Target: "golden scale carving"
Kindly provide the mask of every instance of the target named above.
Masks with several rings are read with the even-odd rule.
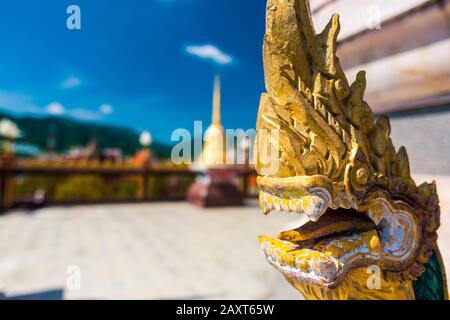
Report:
[[[412,282],[422,274],[433,251],[440,255],[436,243],[440,212],[435,183],[417,186],[411,178],[407,153],[402,146],[397,153],[390,138],[390,123],[388,118],[383,116],[375,120],[372,111],[363,98],[366,84],[364,71],[358,74],[355,81],[350,86],[336,55],[336,42],[340,26],[338,16],[334,15],[320,35],[314,32],[308,0],[269,0],[267,6],[266,34],[264,40],[264,64],[267,93],[262,95],[258,114],[257,165],[261,207],[266,214],[273,210],[297,212],[309,222],[305,227],[280,233],[277,239],[261,236],[260,241],[269,262],[283,274],[287,280],[308,299],[415,299]],[[381,288],[369,290],[367,268],[373,265],[382,269]],[[267,174],[264,170],[273,164],[265,155],[274,144],[278,151],[272,161],[277,161],[278,172]],[[342,218],[340,213],[364,216],[371,220]],[[335,216],[322,218],[330,209]],[[263,130],[268,135],[261,139]],[[342,232],[334,237],[333,232]]]

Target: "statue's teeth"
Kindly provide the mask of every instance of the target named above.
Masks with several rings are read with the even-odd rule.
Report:
[[[263,191],[259,193],[260,206],[264,214],[267,214],[274,210],[278,211],[293,212],[302,214],[306,214],[311,221],[317,222],[327,209],[330,203],[329,197],[328,197],[320,192],[309,195],[301,198],[297,197],[286,198],[282,198]]]
[[[384,217],[385,211],[389,211],[383,206],[380,206],[372,208],[367,212],[368,217],[377,225],[379,225],[381,221],[382,221]]]
[[[291,211],[290,210],[290,200],[288,199],[283,199],[285,198],[281,199],[281,206],[282,210],[286,211],[287,212]]]
[[[295,198],[291,198],[289,201],[289,211],[292,212],[296,212]]]
[[[273,196],[267,193],[263,192],[263,196],[262,194],[263,200],[262,198],[263,202],[262,207],[264,215],[265,214],[267,214],[274,210],[273,203]]]
[[[265,193],[262,191],[260,191],[259,194],[259,200],[260,208],[263,209],[264,209],[265,205]]]
[[[317,222],[320,218],[326,211],[331,203],[331,198],[328,193],[322,192],[315,192],[310,195],[303,198],[303,208],[305,212],[308,216],[313,222]]]
[[[297,212],[300,213],[301,213],[305,214],[305,210],[303,206],[303,202],[302,198],[300,198],[298,204]]]
[[[320,218],[325,212],[327,208],[319,199],[312,197],[310,197],[308,205],[305,207],[305,211],[308,216],[313,222],[317,222]]]
[[[273,206],[276,210],[281,211],[281,199],[279,197],[275,196],[273,198]]]
[[[292,198],[290,201],[290,206],[292,211],[298,213],[304,213],[303,206],[302,208],[302,203],[300,198]]]

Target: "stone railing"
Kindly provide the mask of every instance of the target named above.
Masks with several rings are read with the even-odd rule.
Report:
[[[170,167],[163,165],[148,167],[138,167],[128,163],[122,162],[72,160],[66,161],[28,160],[19,160],[7,166],[0,166],[0,211],[18,207],[38,207],[46,205],[67,204],[117,203],[124,202],[173,201],[179,201],[184,200],[188,188],[198,177],[206,173],[185,168]],[[253,169],[238,169],[237,184],[246,197],[256,196],[256,178]]]

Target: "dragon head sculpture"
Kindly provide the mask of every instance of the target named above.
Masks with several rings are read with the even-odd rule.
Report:
[[[435,183],[416,186],[410,175],[408,156],[404,147],[396,151],[390,138],[390,123],[387,117],[374,118],[372,111],[363,98],[366,84],[364,71],[358,74],[351,86],[341,68],[336,52],[336,41],[340,26],[339,17],[335,14],[320,35],[314,32],[308,0],[268,0],[264,56],[265,79],[267,92],[262,95],[258,115],[256,140],[258,181],[261,207],[265,214],[274,211],[285,211],[299,214],[298,228],[281,232],[276,239],[261,235],[260,242],[269,262],[284,275],[287,280],[308,299],[415,299],[414,281],[423,274],[430,259],[437,251],[436,240],[440,217],[439,204]],[[379,285],[375,289],[368,282],[378,269],[380,273]]]

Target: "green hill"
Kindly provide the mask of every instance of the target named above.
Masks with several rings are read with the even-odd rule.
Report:
[[[49,135],[53,134],[56,138],[55,150],[58,152],[64,152],[74,146],[84,146],[90,141],[95,138],[100,148],[120,148],[124,155],[131,155],[141,148],[139,144],[139,134],[134,130],[127,128],[76,121],[75,120],[59,117],[46,117],[40,118],[28,116],[19,117],[0,112],[0,119],[4,118],[8,118],[17,123],[22,133],[23,137],[20,141],[37,146],[42,150],[47,150],[47,143]],[[170,157],[171,150],[170,146],[161,143],[153,142],[151,149],[159,158],[166,158]]]

